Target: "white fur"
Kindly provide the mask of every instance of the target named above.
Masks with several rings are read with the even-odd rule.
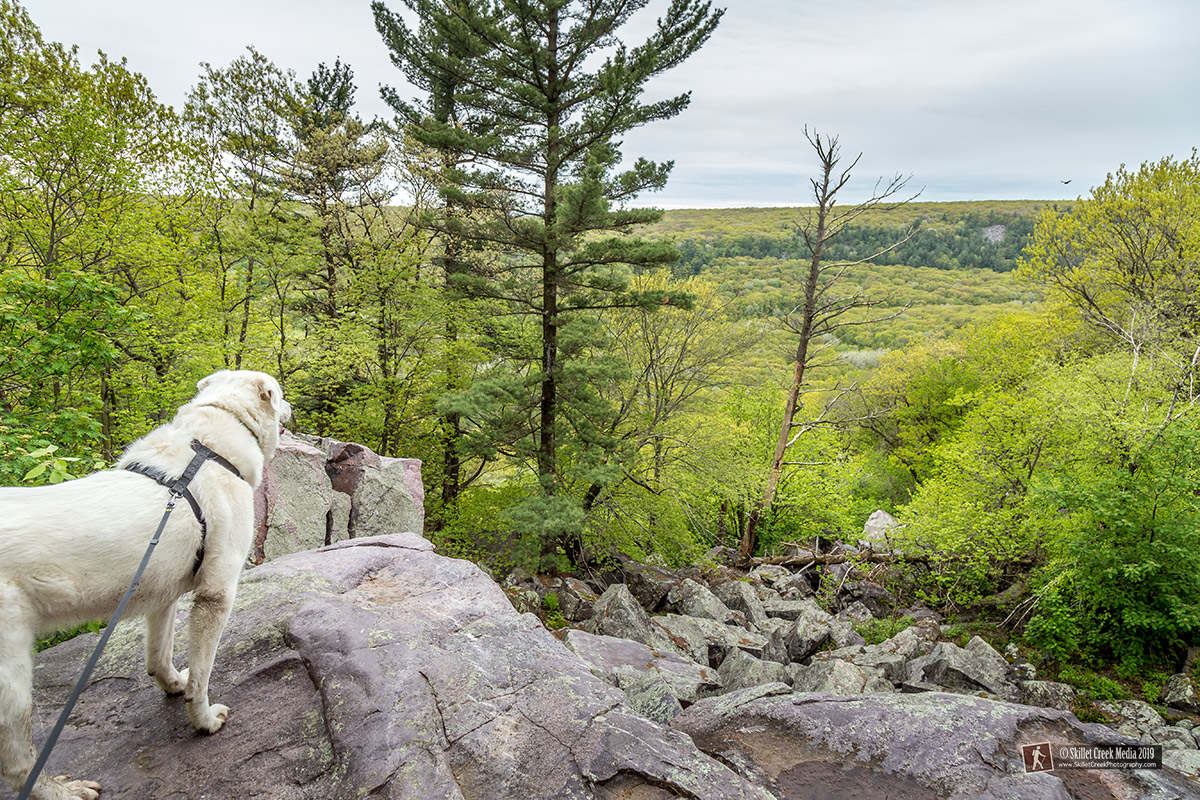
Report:
[[[239,468],[242,479],[216,463],[205,462],[190,485],[207,521],[204,561],[197,575],[191,573],[201,538],[200,527],[186,501],[179,501],[125,614],[146,616],[146,670],[167,694],[185,693],[189,719],[197,731],[214,734],[224,723],[229,708],[208,703],[208,683],[216,648],[233,602],[239,575],[253,538],[253,492],[278,444],[281,423],[290,418],[291,410],[274,378],[258,371],[220,371],[198,382],[198,395],[179,410],[174,419],[129,446],[118,467],[136,461],[173,477],[181,474],[195,454],[189,445],[196,438]],[[168,489],[145,476],[118,468],[46,488],[0,488],[0,775],[15,791],[22,786],[35,761],[31,725],[32,648],[36,634],[110,616],[130,582],[165,509]],[[41,775],[32,792],[34,800],[95,799],[99,784]],[[189,590],[195,595],[189,629],[189,669],[178,671],[172,661],[176,601]]]

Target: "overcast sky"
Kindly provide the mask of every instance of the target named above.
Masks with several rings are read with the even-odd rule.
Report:
[[[667,189],[642,200],[664,208],[798,205],[807,202],[815,163],[800,132],[803,126],[839,136],[847,160],[863,152],[851,193],[867,194],[880,176],[913,175],[909,185],[924,200],[1067,199],[1086,194],[1116,168],[1171,156],[1186,158],[1200,142],[1200,0],[716,0],[729,10],[710,42],[688,62],[647,87],[651,98],[692,90],[692,105],[679,116],[629,134],[625,155],[676,161]],[[250,45],[304,79],[318,63],[341,58],[355,69],[360,114],[366,117],[391,115],[378,96],[380,83],[408,91],[374,28],[368,0],[206,0],[196,3],[155,0],[26,0],[29,11],[48,39],[79,45],[82,60],[90,64],[97,50],[128,59],[131,68],[145,75],[162,102],[180,107],[204,60],[223,67]],[[669,0],[653,0],[627,27],[626,42],[640,41]]]

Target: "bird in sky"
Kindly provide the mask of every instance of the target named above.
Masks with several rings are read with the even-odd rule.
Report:
[[[1069,180],[1061,180],[1060,182],[1065,185],[1070,184],[1072,179],[1067,179]]]

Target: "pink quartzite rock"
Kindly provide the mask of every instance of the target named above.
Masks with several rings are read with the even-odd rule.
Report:
[[[403,532],[423,533],[423,488],[419,460],[381,457],[363,445],[285,434],[256,494],[256,538],[251,560],[259,564],[285,554],[319,547],[352,538]]]
[[[232,707],[226,727],[212,736],[197,735],[187,723],[183,697],[167,698],[143,672],[140,625],[120,624],[47,767],[101,782],[104,797],[164,800],[250,798],[266,800],[349,800],[368,797],[401,800],[665,800],[679,797],[730,800],[771,800],[771,796],[697,750],[688,737],[636,715],[623,692],[598,678],[531,615],[517,615],[499,587],[472,563],[433,554],[430,543],[412,533],[341,542],[322,549],[281,557],[245,574],[211,680],[214,700]],[[51,725],[96,637],[87,634],[39,654],[36,678],[34,732],[39,744]]]

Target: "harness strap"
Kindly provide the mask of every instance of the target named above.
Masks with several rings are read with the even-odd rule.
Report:
[[[207,528],[206,521],[199,503],[187,487],[206,460],[211,460],[223,467],[241,479],[241,472],[229,461],[197,440],[193,440],[190,445],[196,455],[179,478],[172,478],[159,469],[136,462],[126,465],[124,469],[141,474],[168,488],[174,497],[181,497],[187,501],[201,528],[201,541],[194,560],[192,574],[196,575],[202,564],[205,552]]]

